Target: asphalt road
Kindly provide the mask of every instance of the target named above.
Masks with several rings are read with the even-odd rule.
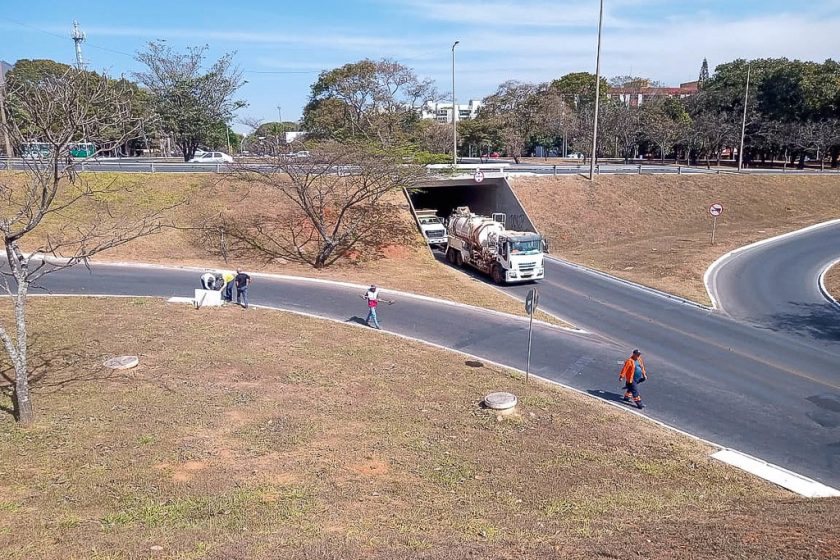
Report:
[[[617,375],[621,363],[635,346],[643,350],[651,380],[641,387],[647,415],[717,443],[749,453],[835,487],[840,486],[840,353],[835,346],[818,344],[799,333],[775,331],[641,289],[568,263],[552,260],[547,263],[546,280],[539,282],[542,308],[567,319],[594,334],[574,333],[538,324],[535,331],[532,372],[608,400],[618,401],[622,395]],[[384,330],[420,339],[524,370],[527,322],[487,311],[403,296],[396,305],[383,307],[380,314]],[[79,267],[49,276],[46,286],[57,293],[169,296],[191,296],[200,274],[186,270],[95,265],[91,272]],[[256,277],[251,292],[252,302],[360,324],[367,310],[358,295],[361,289],[295,279],[291,280]],[[531,286],[513,286],[504,289],[520,299]]]
[[[722,312],[732,317],[771,331],[796,335],[815,345],[831,347],[835,352],[840,352],[840,306],[826,299],[815,280],[834,261],[840,257],[840,221],[799,233],[793,237],[782,237],[746,248],[729,257],[723,266],[713,268],[708,278],[709,288]],[[835,370],[840,371],[840,363]]]

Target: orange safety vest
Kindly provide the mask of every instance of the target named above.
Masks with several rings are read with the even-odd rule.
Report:
[[[634,380],[635,366],[636,366],[635,362],[632,358],[628,358],[625,362],[622,369],[620,374],[620,378],[624,380],[628,383],[632,383]],[[646,377],[646,372],[643,360],[640,356],[638,359],[640,365],[641,365],[643,376]]]

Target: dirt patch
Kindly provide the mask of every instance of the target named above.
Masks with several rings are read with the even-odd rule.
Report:
[[[263,213],[281,215],[288,209],[288,203],[263,189],[234,182],[220,182],[218,176],[203,174],[81,174],[93,187],[115,190],[113,205],[120,215],[137,215],[181,201],[187,202],[165,215],[179,228],[167,228],[157,235],[142,238],[99,255],[96,260],[145,262],[174,266],[192,266],[230,270],[239,267],[249,271],[294,275],[367,284],[376,283],[384,289],[406,291],[500,311],[520,316],[525,316],[522,304],[494,289],[485,282],[473,278],[435,260],[425,245],[411,218],[407,202],[401,192],[394,193],[384,201],[398,212],[399,231],[395,241],[352,253],[351,258],[321,270],[282,259],[265,259],[250,255],[229,255],[227,261],[219,250],[219,239],[206,239],[191,228],[227,211],[247,216],[258,210]],[[81,227],[97,218],[86,205],[78,205],[62,213],[61,222],[70,222]],[[47,219],[38,233],[43,236],[61,234],[59,219]],[[0,179],[14,184],[24,178],[18,173],[0,172]],[[551,316],[539,311],[538,318],[556,325],[570,326]]]
[[[605,271],[614,275],[703,303],[710,303],[702,278],[709,265],[721,255],[737,247],[816,223],[840,217],[840,174],[799,176],[789,175],[602,175],[592,183],[578,176],[514,178],[513,188],[539,229],[550,239],[552,252],[560,257]],[[723,204],[724,214],[718,218],[715,245],[711,244],[712,219],[707,210],[714,202]]]
[[[802,500],[710,459],[707,447],[581,395],[538,383],[524,385],[519,374],[493,366],[471,367],[459,356],[416,343],[343,325],[255,309],[244,322],[241,309],[196,310],[145,299],[42,298],[31,301],[32,365],[50,364],[34,387],[36,425],[22,430],[7,416],[0,417],[0,454],[5,457],[0,512],[0,536],[7,558],[146,558],[154,545],[165,558],[450,558],[469,554],[497,558],[620,558],[629,550],[648,558],[831,558],[840,545],[837,530],[840,500]],[[508,390],[520,396],[521,415],[500,420],[478,407],[482,394]],[[142,363],[129,376],[99,368],[103,355],[139,354]],[[73,360],[58,362],[55,357],[73,354]],[[186,480],[172,480],[181,471]]]

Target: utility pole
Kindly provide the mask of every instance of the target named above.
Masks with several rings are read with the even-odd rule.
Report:
[[[589,178],[590,182],[594,179],[595,163],[597,151],[597,141],[600,94],[600,65],[601,43],[603,16],[604,4],[603,0],[600,0],[600,7],[598,29],[598,35],[596,57],[596,73],[595,78],[596,82],[595,93],[594,121],[593,130],[593,145],[590,160],[590,166]]]
[[[282,118],[282,109],[279,104],[277,107],[278,112],[278,116],[280,128],[280,134],[283,138],[283,142],[285,145],[285,130]],[[278,152],[280,148],[279,144],[280,140],[278,135]]]
[[[455,48],[459,43],[459,41],[455,41],[452,46],[452,115],[453,137],[453,167],[457,166],[457,112],[455,86]]]
[[[5,86],[6,86],[5,77],[1,67],[0,70],[0,126],[3,132],[6,158],[12,158],[14,154],[13,155],[8,129],[5,102],[5,93],[6,95]]]
[[[745,140],[745,131],[749,90],[751,74],[751,64],[748,64],[748,68],[745,92],[744,101],[744,106],[742,122],[741,136],[739,152],[738,167],[738,172],[741,172],[743,168],[743,155]]]
[[[82,44],[86,39],[84,32],[82,32],[77,21],[73,20],[73,31],[71,37],[73,39],[75,46],[75,51],[76,65],[77,69],[82,70],[86,69],[82,54]]]

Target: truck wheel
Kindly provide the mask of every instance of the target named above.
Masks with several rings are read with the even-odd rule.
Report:
[[[461,255],[460,251],[455,251],[455,265],[459,267],[463,267],[464,264],[462,255]]]
[[[500,267],[497,265],[492,267],[491,274],[492,278],[494,282],[498,285],[502,285],[505,283],[505,279]]]
[[[445,255],[446,259],[446,261],[450,264],[454,264],[454,250],[450,248],[448,248]]]

